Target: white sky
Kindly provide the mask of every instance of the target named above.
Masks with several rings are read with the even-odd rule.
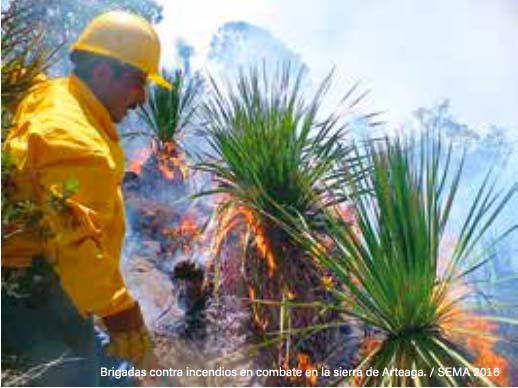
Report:
[[[518,140],[518,0],[270,0],[158,0],[164,7],[164,19],[158,27],[164,47],[164,64],[171,64],[174,60],[174,41],[180,37],[195,47],[194,66],[202,66],[213,34],[224,23],[230,21],[245,21],[266,29],[293,51],[309,66],[311,78],[318,81],[335,65],[337,75],[336,82],[344,91],[359,79],[364,87],[372,90],[366,110],[384,110],[386,118],[396,127],[416,108],[422,106],[428,107],[445,98],[450,98],[453,113],[462,122],[481,129],[493,124],[508,128],[512,137]]]

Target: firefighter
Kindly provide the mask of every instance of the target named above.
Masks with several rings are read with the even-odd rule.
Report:
[[[159,38],[151,25],[141,17],[122,11],[113,11],[98,16],[87,26],[71,49],[72,74],[65,78],[39,82],[23,100],[17,109],[13,128],[5,142],[5,150],[11,155],[15,168],[12,176],[17,189],[17,200],[29,199],[44,208],[49,206],[49,196],[64,195],[60,191],[65,182],[78,182],[77,192],[65,200],[69,214],[75,221],[49,208],[45,213],[45,220],[50,226],[52,237],[44,239],[23,232],[9,238],[2,246],[2,273],[30,286],[14,294],[2,292],[2,344],[4,351],[15,354],[30,366],[49,365],[30,377],[34,385],[99,385],[99,362],[95,347],[93,316],[101,317],[110,336],[109,352],[140,367],[150,350],[150,342],[139,305],[128,291],[120,272],[120,261],[125,229],[125,220],[121,184],[124,173],[124,155],[115,124],[121,122],[128,112],[145,102],[147,81],[152,81],[166,88],[172,87],[159,74],[160,46]]]

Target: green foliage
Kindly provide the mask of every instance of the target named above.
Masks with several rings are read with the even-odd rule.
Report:
[[[333,172],[338,162],[347,158],[348,149],[340,143],[346,126],[337,116],[331,115],[323,119],[317,118],[325,94],[330,84],[330,75],[323,81],[311,102],[307,103],[303,100],[301,89],[304,73],[301,69],[294,78],[288,65],[270,78],[265,67],[262,72],[253,69],[248,74],[241,73],[236,87],[228,86],[228,93],[224,93],[212,78],[213,94],[211,100],[205,104],[202,114],[207,126],[209,141],[215,155],[213,159],[199,165],[199,169],[211,173],[219,184],[217,188],[204,194],[226,194],[229,206],[244,206],[252,211],[259,218],[286,221],[285,212],[304,215],[311,222],[316,221],[318,213],[326,203],[326,195],[340,184],[340,178]]]
[[[42,43],[44,36],[41,26],[29,19],[30,10],[13,1],[6,10],[2,12],[2,34],[1,38],[2,50],[1,90],[2,104],[2,143],[11,125],[12,115],[17,105],[42,74],[47,70],[51,63],[53,52]]]
[[[51,192],[48,201],[50,208],[54,211],[59,212],[63,212],[68,211],[69,207],[67,206],[67,202],[71,197],[79,192],[79,182],[75,179],[70,179],[62,184],[61,189]]]
[[[45,7],[46,2],[26,1],[10,1],[7,7],[3,8],[1,19],[2,29],[1,41],[2,49],[1,94],[2,146],[7,137],[11,128],[17,124],[13,122],[16,109],[20,102],[48,70],[55,53],[59,48],[58,44],[49,44],[49,31],[44,31],[42,21],[33,17],[36,7]],[[38,204],[28,199],[20,198],[15,181],[16,167],[11,155],[2,147],[1,154],[2,167],[1,172],[2,187],[1,194],[1,235],[2,245],[23,234],[23,238],[48,240],[55,235],[48,221],[49,213],[58,213],[72,227],[77,226],[77,221],[71,212],[67,202],[78,190],[78,183],[73,181],[65,182],[60,192],[50,194],[44,204]],[[2,269],[2,296],[21,297],[29,295],[37,296],[33,301],[38,301],[39,290],[48,290],[48,284],[42,284],[43,274],[33,260],[32,271]],[[27,370],[19,355],[2,351],[2,382],[8,385],[27,385],[35,375],[44,373],[48,365],[40,366]],[[62,20],[54,25],[62,29]],[[53,2],[60,7],[64,2]],[[13,333],[6,332],[7,337]]]
[[[42,43],[44,34],[40,26],[29,18],[31,11],[17,2],[11,2],[6,10],[2,12],[2,143],[7,136],[9,130],[13,125],[14,112],[18,104],[37,82],[50,65],[53,52]],[[44,221],[44,210],[29,200],[15,200],[16,192],[16,186],[11,178],[15,168],[14,162],[8,152],[2,149],[1,157],[2,161],[2,195],[1,199],[2,215],[2,242],[24,231],[31,231],[36,238],[50,238],[52,233]]]
[[[458,342],[458,336],[447,323],[466,306],[460,304],[468,297],[462,286],[466,275],[483,264],[489,258],[479,255],[476,249],[481,238],[502,211],[515,192],[515,188],[498,194],[489,174],[471,203],[464,204],[467,214],[450,255],[440,258],[448,223],[462,173],[462,162],[458,168],[451,165],[451,148],[445,152],[440,141],[427,134],[419,142],[397,138],[371,143],[364,152],[358,148],[357,153],[366,153],[367,158],[358,165],[372,172],[364,179],[350,182],[344,190],[354,193],[369,193],[356,196],[350,205],[354,216],[353,224],[329,213],[326,220],[326,236],[332,240],[332,249],[324,250],[318,237],[307,231],[297,236],[299,242],[306,245],[315,255],[338,279],[339,285],[333,292],[340,302],[336,307],[347,315],[364,322],[381,336],[381,344],[365,356],[359,367],[366,368],[372,366],[382,372],[384,368],[423,369],[427,376],[414,379],[395,376],[363,379],[364,385],[450,385],[491,384],[485,377],[473,377],[472,354]],[[471,377],[430,377],[430,371],[444,366],[453,367],[465,367],[471,370]],[[481,336],[492,334],[480,332],[470,334]]]
[[[200,91],[201,83],[196,77],[187,79],[182,70],[178,70],[172,75],[163,71],[163,77],[171,83],[173,89],[168,89],[155,85],[151,89],[148,101],[139,112],[139,116],[151,131],[152,137],[158,150],[162,150],[165,144],[177,141],[178,137],[185,128],[191,123],[197,108],[197,97]]]
[[[13,115],[17,105],[33,85],[38,81],[38,77],[48,68],[52,55],[51,51],[42,45],[43,31],[34,23],[27,21],[28,10],[19,6],[16,2],[11,2],[6,10],[2,12],[2,143],[5,139],[12,125]],[[11,177],[14,166],[12,159],[3,148],[1,153],[2,165],[2,194],[1,198],[2,216],[2,237],[3,241],[19,233],[24,229],[38,230],[40,235],[46,238],[49,234],[47,228],[36,228],[42,222],[43,212],[28,200],[19,202],[13,199],[16,189]]]
[[[18,234],[23,233],[30,234],[33,238],[45,240],[52,238],[54,234],[51,227],[48,223],[46,216],[50,212],[64,216],[68,220],[68,224],[71,228],[77,225],[77,221],[71,212],[67,202],[69,199],[79,191],[78,181],[71,180],[64,183],[59,191],[51,192],[47,199],[47,203],[39,206],[30,200],[15,201],[2,193],[2,241],[7,240]]]
[[[44,30],[31,17],[33,10],[29,9],[27,4],[12,1],[2,14],[2,143],[7,136],[9,130],[13,125],[14,113],[18,104],[49,68],[55,51],[50,50],[44,43]],[[17,190],[16,186],[12,178],[15,168],[14,162],[8,152],[2,148],[1,156],[2,166],[1,176],[2,180],[2,194],[1,198],[2,216],[2,242],[20,233],[29,231],[36,238],[49,239],[53,234],[45,220],[45,211],[41,205],[37,205],[28,199],[19,201],[15,199]],[[64,211],[66,207],[66,200],[76,193],[78,188],[78,182],[71,181],[63,184],[62,195],[50,194],[48,199],[50,207],[54,211]]]
[[[229,84],[224,92],[211,77],[212,94],[200,110],[212,151],[207,160],[196,167],[214,177],[216,187],[199,195],[219,195],[217,244],[219,240],[237,231],[243,234],[243,277],[248,289],[252,315],[259,341],[268,346],[265,365],[297,365],[297,354],[305,344],[302,333],[307,326],[321,325],[330,320],[333,312],[320,314],[311,302],[325,300],[330,294],[320,286],[322,273],[320,268],[288,234],[285,225],[292,226],[294,215],[301,215],[313,231],[321,228],[323,209],[346,199],[332,196],[332,192],[344,182],[336,173],[337,166],[343,162],[354,164],[356,156],[350,153],[351,149],[341,144],[347,124],[345,115],[332,114],[321,118],[322,101],[331,83],[331,74],[322,82],[311,101],[306,102],[303,97],[304,69],[294,73],[287,65],[270,76],[265,65],[261,71],[255,69],[241,73],[235,86]],[[314,342],[319,344],[310,362],[322,361],[332,350],[330,342],[317,335]],[[356,180],[364,173],[358,167]],[[281,339],[277,342],[276,333],[281,333]]]

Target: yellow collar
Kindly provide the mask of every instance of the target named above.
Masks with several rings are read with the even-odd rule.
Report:
[[[72,94],[79,100],[81,104],[84,104],[90,112],[98,121],[108,136],[114,141],[119,141],[120,139],[115,126],[107,109],[96,96],[88,86],[75,75],[71,74],[68,79],[69,89]]]

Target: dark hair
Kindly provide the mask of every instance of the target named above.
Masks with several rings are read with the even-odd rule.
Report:
[[[81,79],[88,82],[91,78],[94,67],[98,64],[103,63],[108,63],[110,66],[115,78],[118,79],[130,66],[122,63],[109,57],[88,52],[80,50],[75,50],[70,53],[70,60],[73,65],[73,73]]]

